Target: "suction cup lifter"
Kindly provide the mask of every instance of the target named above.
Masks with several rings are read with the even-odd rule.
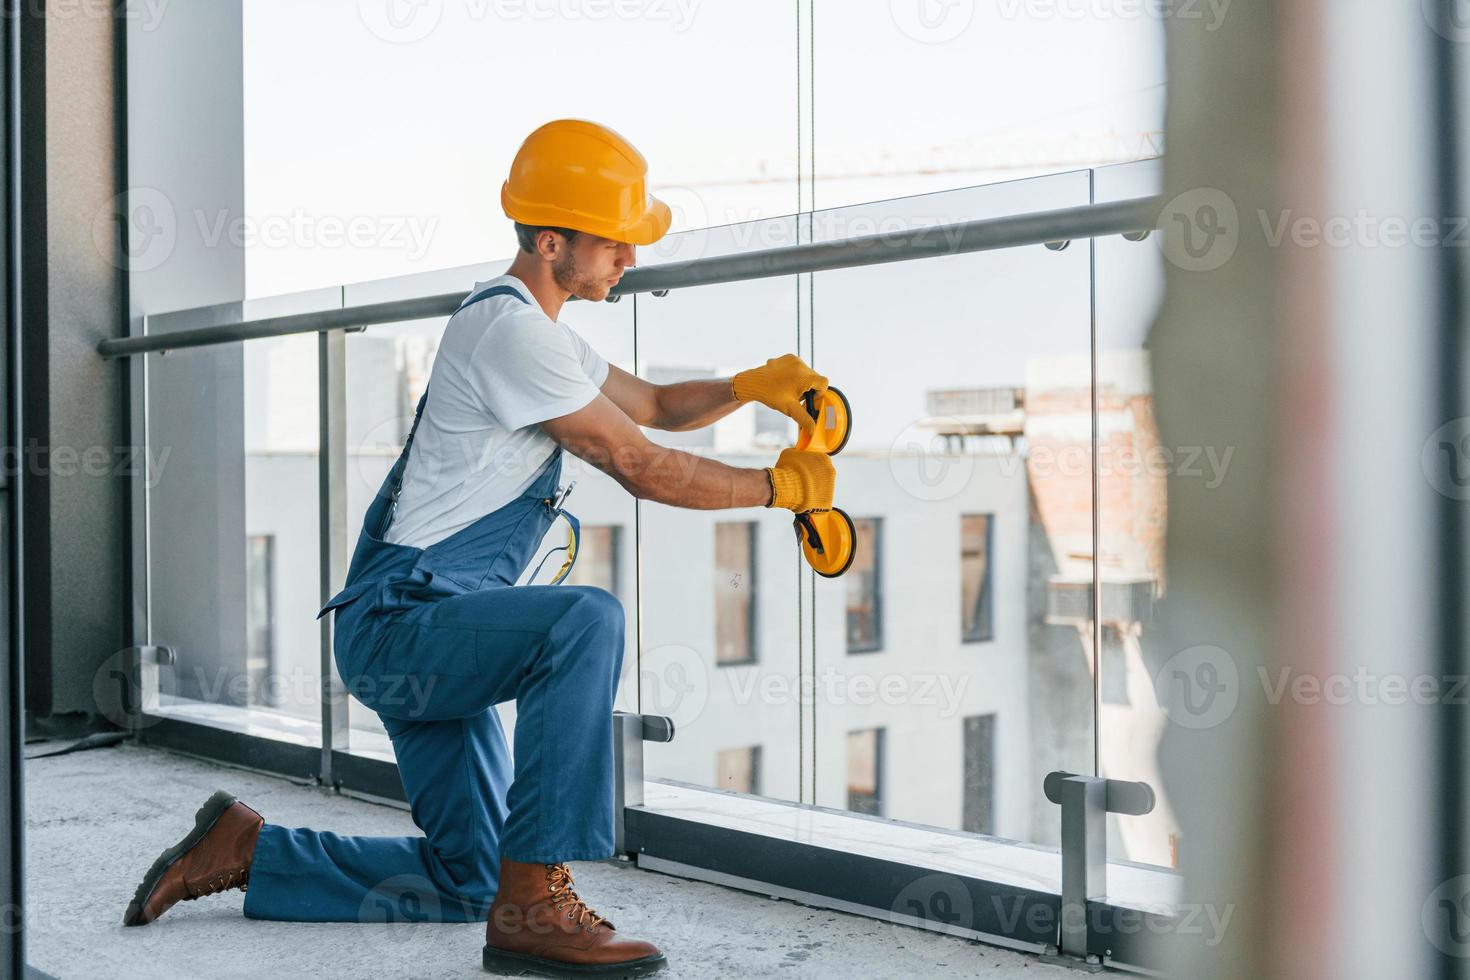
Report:
[[[847,513],[839,508],[823,511],[809,511],[795,515],[794,528],[806,560],[819,575],[830,578],[838,577],[848,570],[855,556],[856,538],[855,525]],[[810,432],[802,430],[795,445],[798,450],[817,452],[830,456],[835,455],[846,445],[851,432],[852,414],[849,401],[839,389],[831,387],[819,395],[815,388],[805,393],[802,400],[816,424]]]
[[[820,397],[815,389],[807,391],[802,398],[808,412],[816,424],[811,432],[802,431],[798,436],[796,448],[835,456],[846,444],[851,432],[851,412],[850,403],[839,389],[829,387]]]

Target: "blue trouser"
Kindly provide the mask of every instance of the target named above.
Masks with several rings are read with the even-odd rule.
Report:
[[[557,447],[520,496],[426,549],[386,542],[411,449],[429,395],[425,391],[402,452],[367,510],[344,588],[317,615],[335,615],[335,664],[349,692],[378,714],[391,739],[413,820],[424,837],[356,837],[265,823],[256,842],[244,911],[253,918],[306,921],[472,921],[484,919],[497,889],[500,859],[554,863],[610,857],[614,848],[612,713],[624,649],[624,614],[618,599],[603,589],[580,586],[515,586],[557,515],[565,516],[557,490],[563,449]],[[517,702],[514,768],[494,704]],[[498,294],[526,299],[505,285],[470,296],[460,308]]]
[[[499,859],[551,863],[609,857],[613,852],[613,780],[612,711],[623,655],[624,615],[619,601],[603,589],[581,586],[495,587],[433,602],[376,629],[365,664],[338,663],[346,685],[377,711],[390,736],[413,819],[424,837],[357,837],[266,823],[258,839],[243,910],[248,917],[300,921],[382,921],[384,910],[401,919],[462,922],[484,920],[497,888]],[[514,780],[504,734],[494,704],[516,700]]]

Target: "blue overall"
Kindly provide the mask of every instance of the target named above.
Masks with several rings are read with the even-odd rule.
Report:
[[[391,739],[413,820],[425,836],[367,837],[265,824],[258,837],[243,911],[251,918],[300,921],[484,921],[497,888],[500,859],[551,863],[606,858],[614,851],[612,712],[624,648],[624,610],[611,592],[590,586],[515,585],[553,522],[562,511],[557,493],[563,451],[558,446],[521,496],[425,549],[384,542],[428,391],[424,393],[404,449],[369,507],[342,592],[330,600],[317,617],[335,609],[334,659],[347,690],[379,715]],[[517,703],[513,766],[495,704],[512,700]],[[460,309],[493,295],[521,295],[509,286],[496,286],[468,298]]]

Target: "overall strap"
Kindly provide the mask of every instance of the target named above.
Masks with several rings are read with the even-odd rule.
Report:
[[[390,474],[390,498],[382,525],[377,534],[378,538],[385,538],[393,519],[400,494],[412,443],[427,403],[428,385],[418,402],[413,422],[401,453]],[[457,310],[456,314],[473,304],[499,295],[510,295],[529,305],[529,301],[516,288],[502,284],[487,288],[466,298]]]
[[[428,389],[427,385],[418,403],[411,428],[399,457],[395,462],[389,476],[389,499],[385,515],[376,535],[379,539],[385,539],[393,519],[400,494],[409,453],[427,401]]]
[[[455,312],[457,313],[474,304],[483,300],[502,295],[509,295],[514,296],[525,304],[530,305],[530,301],[523,296],[520,291],[508,285],[502,284],[489,287],[478,293],[473,293],[465,299]]]

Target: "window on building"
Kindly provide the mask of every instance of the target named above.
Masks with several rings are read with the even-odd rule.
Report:
[[[569,584],[594,586],[604,589],[621,599],[621,557],[622,529],[621,525],[605,526],[584,526],[581,530],[581,542],[578,558],[567,578]],[[561,554],[547,561],[548,567],[559,557],[564,560],[565,555]]]
[[[969,832],[990,835],[995,834],[994,815],[994,764],[995,714],[986,714],[968,717],[963,720],[964,785],[963,794],[962,830]]]
[[[961,560],[962,642],[988,641],[993,639],[993,609],[991,565],[993,516],[988,514],[976,515],[961,516]]]
[[[854,519],[856,534],[856,553],[852,564],[845,576],[847,584],[847,652],[852,653],[877,651],[882,645],[881,534],[882,518]]]
[[[252,535],[247,537],[247,580],[246,615],[247,635],[246,668],[250,684],[251,704],[275,708],[279,684],[275,682],[276,664],[274,591],[275,551],[273,535]]]
[[[760,794],[761,758],[761,749],[759,745],[718,751],[716,761],[716,788],[750,794]]]
[[[715,596],[716,662],[721,665],[753,663],[757,658],[756,628],[757,624],[757,605],[755,599],[757,563],[757,524],[753,522],[716,522],[715,527]]]
[[[847,735],[848,767],[848,811],[873,815],[883,815],[883,766],[884,728],[875,728],[851,732]]]

